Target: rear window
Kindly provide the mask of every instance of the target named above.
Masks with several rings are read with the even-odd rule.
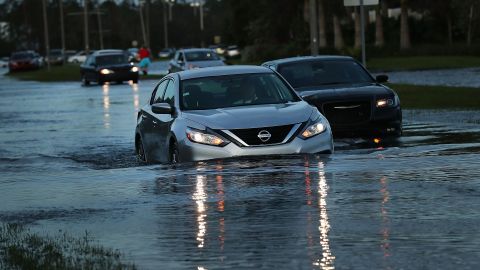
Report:
[[[122,54],[114,54],[116,55],[111,55],[97,56],[96,59],[96,64],[100,66],[109,65],[123,64],[128,63],[128,59],[127,59],[126,55]]]
[[[197,51],[193,52],[186,52],[185,55],[187,61],[203,61],[216,60],[220,60],[220,59],[216,53],[212,51]]]
[[[181,106],[183,110],[201,110],[254,105],[269,104],[276,104],[300,101],[294,92],[276,74],[270,73],[261,73],[259,74],[251,74],[231,75],[191,79],[182,81],[181,88]]]
[[[13,55],[12,53],[11,59],[14,60],[25,59],[32,58],[35,56],[31,53],[14,53]]]

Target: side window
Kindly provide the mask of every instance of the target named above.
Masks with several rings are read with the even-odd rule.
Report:
[[[90,66],[94,63],[94,58],[93,56],[89,56],[85,62],[85,65]]]
[[[169,103],[172,107],[174,106],[175,90],[175,84],[173,80],[170,80],[169,84],[168,85],[164,95],[163,100],[162,102],[167,103]]]
[[[154,91],[151,99],[150,104],[159,103],[163,102],[162,101],[162,98],[165,92],[166,87],[169,81],[170,80],[165,80],[161,82]]]
[[[184,55],[181,51],[178,55],[177,62],[180,61],[182,61],[183,63],[184,59]]]

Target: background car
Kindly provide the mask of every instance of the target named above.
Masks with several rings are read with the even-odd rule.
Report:
[[[138,82],[138,68],[128,61],[128,55],[122,50],[99,50],[89,56],[85,62],[81,66],[80,72],[83,85],[88,85],[92,82],[96,82],[101,85],[106,82],[115,81],[119,83],[132,80],[134,84]]]
[[[169,72],[176,72],[186,70],[201,68],[219,66],[224,66],[225,64],[221,57],[218,56],[213,50],[209,49],[182,49],[177,51],[173,59],[169,63]]]
[[[158,56],[161,58],[171,58],[175,53],[175,49],[171,48],[166,48],[162,50],[158,53]]]
[[[0,58],[0,66],[1,68],[5,68],[8,67],[9,58],[7,57],[4,57]]]
[[[84,63],[88,55],[94,53],[96,51],[92,50],[88,54],[83,50],[76,53],[76,54],[67,58],[67,62],[70,63],[79,64]]]
[[[128,55],[128,61],[131,62],[138,62],[140,61],[139,54],[139,49],[137,48],[129,48],[127,49]]]
[[[9,60],[9,72],[13,72],[27,70],[32,70],[41,68],[43,65],[43,58],[37,53],[33,51],[19,51],[12,53],[12,54]]]
[[[227,67],[217,67],[186,71],[170,74],[160,81],[153,91],[149,103],[138,112],[135,145],[139,159],[148,162],[177,162],[193,161],[240,156],[250,156],[312,153],[333,153],[332,135],[328,122],[316,108],[303,101],[288,84],[277,74],[268,68],[255,66],[231,66]]]
[[[226,57],[232,58],[236,58],[240,56],[240,50],[238,46],[234,45],[232,46],[228,46],[226,50]]]
[[[49,55],[45,60],[51,65],[62,65],[64,60],[65,55],[64,54],[62,49],[53,49],[49,51]]]
[[[388,81],[388,76],[380,75],[375,78],[358,62],[351,57],[339,56],[322,56],[312,57],[298,57],[276,60],[262,64],[276,71],[284,77],[306,101],[315,106],[326,116],[332,127],[335,136],[399,137],[402,133],[402,112],[399,98],[395,91],[382,84]]]

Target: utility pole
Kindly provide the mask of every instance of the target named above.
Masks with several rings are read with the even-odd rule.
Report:
[[[99,31],[99,35],[100,49],[104,50],[103,35],[103,29],[102,24],[101,15],[99,7],[99,5],[98,4],[96,9],[98,24]]]
[[[139,11],[141,27],[142,31],[143,39],[143,45],[146,46],[147,46],[147,40],[145,26],[143,15],[143,10],[142,5],[143,7],[143,1],[141,2],[139,2]]]
[[[360,0],[360,11],[361,27],[361,31],[362,57],[362,63],[366,68],[366,55],[365,32],[365,15],[364,4],[364,0]]]
[[[42,0],[43,17],[44,29],[45,48],[46,52],[46,56],[47,62],[46,60],[47,66],[47,70],[50,71],[50,66],[49,53],[50,49],[49,44],[48,23],[46,7],[46,0]]]
[[[64,21],[63,2],[63,0],[59,0],[60,19],[61,37],[61,42],[62,50],[63,58],[62,56],[63,62],[64,64],[65,62],[65,48],[66,50],[65,40]]]
[[[146,40],[147,40],[146,44],[145,44],[147,48],[150,48],[150,0],[146,0],[146,4],[145,9],[146,15],[145,19],[146,21]]]
[[[318,38],[317,21],[318,23],[316,9],[317,11],[317,1],[315,0],[309,0],[309,9],[310,39],[311,54],[315,56],[319,54]]]
[[[164,0],[163,5],[163,14],[164,38],[164,47],[167,48],[169,47],[168,34],[168,26],[167,9],[167,5]],[[170,5],[169,3],[168,5]]]
[[[90,49],[89,46],[89,40],[88,21],[88,0],[84,0],[84,35],[85,49],[85,53],[88,55]]]
[[[200,19],[201,41],[201,46],[202,48],[205,47],[204,34],[204,12],[203,8],[204,2],[201,0],[200,0],[199,5]]]

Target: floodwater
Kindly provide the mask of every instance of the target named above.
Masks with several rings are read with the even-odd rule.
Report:
[[[421,85],[436,86],[440,85],[443,86],[466,87],[480,88],[480,68],[467,68],[463,69],[450,69],[434,70],[412,71],[406,71],[388,72],[389,78],[389,82],[394,83]]]
[[[136,111],[146,102],[155,81],[142,81],[137,85],[115,85],[80,87],[80,83],[53,83],[21,82],[0,76],[0,221],[25,223],[36,231],[53,234],[60,230],[79,235],[87,231],[103,245],[120,250],[141,269],[480,269],[480,113],[476,111],[405,111],[405,136],[396,144],[376,145],[360,139],[336,140],[336,153],[330,156],[292,156],[221,160],[171,166],[165,165],[141,166],[135,159],[133,145]]]

